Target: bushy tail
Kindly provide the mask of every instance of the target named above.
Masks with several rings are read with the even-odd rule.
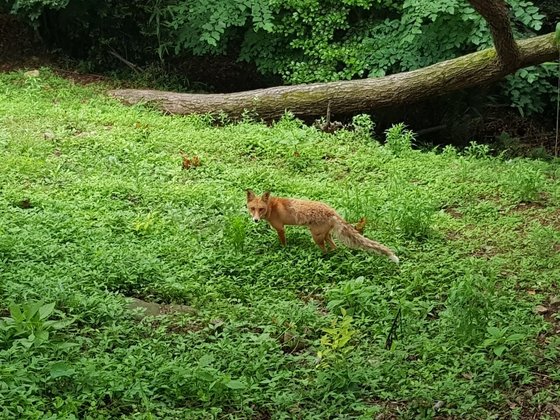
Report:
[[[398,264],[399,263],[399,259],[391,249],[375,241],[369,239],[360,234],[355,228],[340,217],[334,216],[333,219],[334,222],[333,233],[338,240],[348,247],[354,249],[361,249],[387,256],[392,261]]]

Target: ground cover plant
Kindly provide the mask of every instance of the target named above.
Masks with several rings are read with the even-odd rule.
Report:
[[[527,418],[534,416],[553,418],[560,412],[558,315],[560,166],[555,162],[503,158],[475,142],[461,153],[451,147],[429,151],[414,150],[414,135],[399,125],[387,132],[386,146],[370,137],[371,120],[360,115],[352,128],[327,135],[288,116],[270,126],[246,118],[233,124],[225,118],[167,116],[144,106],[125,107],[104,95],[104,86],[79,87],[42,69],[38,77],[18,73],[0,74],[0,418],[385,418],[396,417]],[[328,202],[352,223],[366,216],[365,234],[395,249],[401,260],[399,267],[382,257],[342,248],[323,257],[304,228],[287,228],[288,248],[280,248],[274,230],[250,220],[244,208],[245,188]],[[158,303],[188,305],[189,309],[141,319],[127,307],[127,296]]]

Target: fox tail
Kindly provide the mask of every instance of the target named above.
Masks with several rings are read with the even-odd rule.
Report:
[[[360,234],[355,228],[340,217],[334,216],[333,219],[334,224],[333,231],[335,237],[348,247],[354,249],[361,249],[383,255],[387,256],[392,261],[398,264],[399,263],[399,259],[391,249],[375,241],[369,239]]]

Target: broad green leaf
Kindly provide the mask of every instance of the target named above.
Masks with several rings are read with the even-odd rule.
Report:
[[[35,340],[38,341],[47,341],[49,338],[49,332],[44,330],[40,330],[35,333]]]
[[[518,334],[513,334],[508,336],[507,339],[508,342],[515,342],[520,341],[526,338],[526,336],[522,334],[516,333]]]
[[[75,369],[70,366],[67,362],[56,362],[51,365],[49,372],[51,378],[54,379],[60,377],[66,377],[71,376],[75,373]]]
[[[29,320],[35,316],[43,305],[43,301],[37,301],[35,302],[31,302],[24,305],[24,315],[27,320]]]
[[[12,318],[16,321],[22,321],[23,319],[23,315],[19,306],[20,305],[15,304],[11,304],[9,307],[10,314]]]
[[[494,352],[497,356],[501,356],[504,352],[506,350],[506,346],[502,345],[497,347],[496,346],[493,350]]]
[[[51,315],[54,310],[55,306],[55,302],[43,305],[39,308],[39,315],[41,320],[43,320],[47,318]]]
[[[207,366],[214,362],[215,358],[213,355],[207,354],[209,355],[203,355],[198,361],[198,366],[202,368]]]
[[[244,389],[248,386],[245,383],[240,380],[230,380],[225,384],[228,388],[233,389]]]
[[[207,370],[197,370],[195,376],[197,379],[202,380],[207,382],[211,382],[215,380],[216,379],[216,375],[211,371]]]

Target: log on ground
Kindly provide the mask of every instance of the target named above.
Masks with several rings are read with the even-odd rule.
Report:
[[[377,78],[276,87],[226,94],[195,94],[148,90],[125,89],[111,90],[109,94],[129,104],[144,103],[153,103],[165,112],[173,114],[215,114],[224,113],[234,118],[241,116],[245,110],[255,113],[262,119],[269,120],[280,118],[287,110],[300,117],[323,116],[330,100],[331,112],[338,114],[351,114],[371,111],[389,106],[409,104],[429,98],[480,85],[498,80],[521,68],[556,59],[558,55],[558,48],[554,40],[554,33],[545,35],[517,41],[520,54],[518,65],[513,68],[504,68],[494,48],[473,53],[416,70]]]

